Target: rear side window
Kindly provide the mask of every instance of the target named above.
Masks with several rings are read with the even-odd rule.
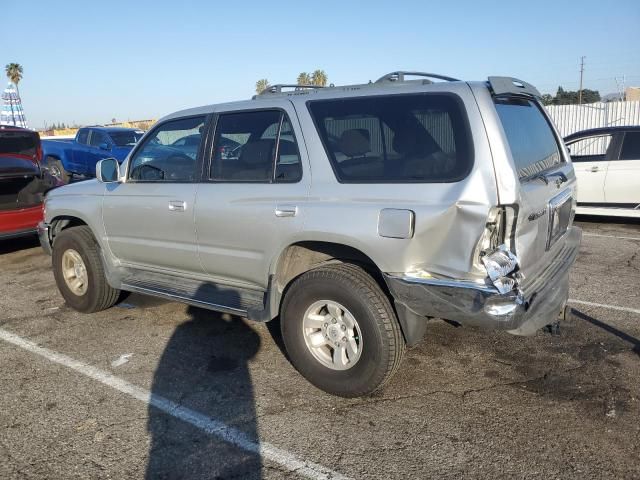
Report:
[[[0,130],[0,154],[15,154],[33,157],[36,155],[38,143],[37,133],[26,131],[20,131]]]
[[[368,97],[309,102],[309,107],[338,180],[343,183],[431,183],[459,181],[467,175],[473,163],[473,153],[467,120],[460,101],[452,95],[432,94],[400,95]]]
[[[627,132],[624,137],[620,158],[622,160],[640,160],[640,132]]]
[[[525,99],[495,99],[495,105],[509,144],[514,162],[520,179],[526,178],[551,168],[561,163],[562,159],[557,142],[550,125],[535,102]]]

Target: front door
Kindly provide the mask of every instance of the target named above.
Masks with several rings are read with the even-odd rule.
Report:
[[[180,273],[203,273],[198,257],[194,221],[194,211],[196,192],[199,178],[201,153],[195,159],[171,144],[185,136],[200,135],[206,121],[206,116],[197,116],[166,121],[156,127],[143,141],[133,154],[127,168],[127,177],[125,182],[107,185],[103,203],[103,217],[109,247],[124,264],[136,267]]]
[[[582,138],[569,144],[570,153],[572,160],[578,184],[577,201],[580,204],[600,204],[605,202],[605,180],[609,166],[609,157],[608,153],[613,148],[612,135],[599,135]]]
[[[261,102],[261,110],[220,112],[216,125],[206,183],[201,184],[198,190],[195,215],[199,254],[204,270],[218,282],[263,288],[267,286],[269,268],[273,259],[301,229],[310,177],[303,148],[299,148],[296,139],[302,138],[298,125],[291,122],[295,117],[293,110],[269,109],[267,102]]]

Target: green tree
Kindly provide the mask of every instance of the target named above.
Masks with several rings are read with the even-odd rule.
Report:
[[[571,91],[565,90],[559,85],[555,98],[553,96],[550,104],[557,105],[563,105],[578,104],[579,100],[579,91]],[[592,103],[600,101],[601,97],[599,91],[587,89],[582,89],[582,103]],[[543,103],[545,99],[543,95]]]
[[[326,86],[328,78],[326,72],[323,70],[318,69],[313,72],[311,76],[311,82],[313,85],[320,86]]]
[[[303,72],[298,75],[297,80],[297,84],[300,85],[308,85],[312,84],[312,79],[310,74],[305,72]]]
[[[20,98],[18,83],[22,80],[23,76],[23,68],[20,64],[16,63],[10,63],[5,66],[5,71],[7,76],[11,82],[15,84],[18,96]]]
[[[256,93],[259,94],[261,93],[269,87],[269,81],[266,79],[261,79],[256,82],[255,87]]]
[[[552,95],[548,94],[543,94],[541,99],[544,106],[545,105],[551,105],[553,102],[554,97]]]

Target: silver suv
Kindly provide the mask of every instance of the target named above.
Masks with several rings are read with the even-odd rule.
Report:
[[[88,313],[108,308],[117,301],[121,290],[154,295],[263,322],[280,319],[284,343],[292,363],[311,383],[332,394],[349,397],[368,394],[384,385],[399,365],[406,347],[421,340],[430,317],[526,335],[555,322],[568,300],[568,272],[576,257],[582,232],[572,225],[576,200],[574,169],[560,136],[538,101],[539,92],[525,81],[493,76],[486,81],[466,82],[438,75],[415,72],[393,72],[370,84],[321,88],[277,85],[250,100],[179,111],[160,120],[142,139],[119,169],[116,160],[106,159],[97,164],[96,179],[69,185],[48,193],[40,236],[44,249],[51,253],[56,282],[69,307]]]

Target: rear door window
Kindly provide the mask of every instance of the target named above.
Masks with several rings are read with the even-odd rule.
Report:
[[[343,183],[434,183],[459,181],[467,175],[473,163],[473,152],[467,120],[461,102],[453,95],[433,94],[412,94],[407,95],[379,96],[309,102],[309,107],[338,180]]]
[[[505,99],[497,98],[495,102],[496,108],[508,141],[520,180],[552,168],[562,162],[562,158],[557,141],[549,123],[536,103],[527,99]]]
[[[302,170],[297,143],[287,115],[278,110],[266,110],[225,113],[220,115],[216,125],[210,178],[217,181],[277,183],[296,182],[302,178]]]

